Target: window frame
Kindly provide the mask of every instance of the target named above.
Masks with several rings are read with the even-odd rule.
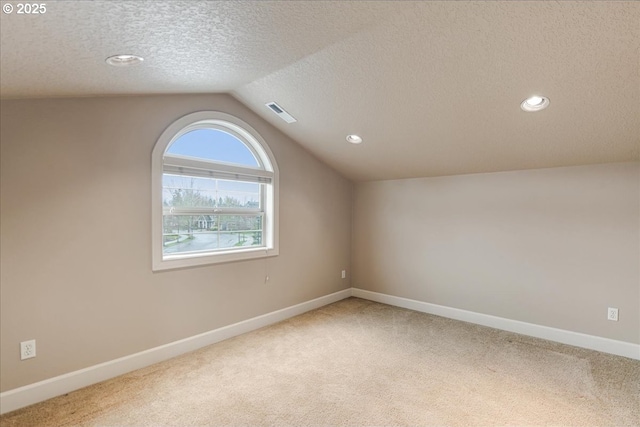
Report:
[[[277,163],[269,147],[259,133],[243,120],[226,113],[215,111],[200,111],[183,116],[172,123],[166,128],[157,141],[152,152],[152,222],[152,271],[158,271],[254,259],[275,256],[279,254],[278,235],[278,183],[279,173]],[[272,183],[263,185],[264,192],[261,196],[264,202],[262,247],[231,248],[206,252],[199,252],[165,255],[163,251],[163,219],[165,208],[163,204],[163,175],[165,171],[165,156],[167,148],[175,141],[187,133],[197,129],[212,129],[222,131],[230,134],[242,142],[254,155],[260,167],[255,167],[231,164],[220,161],[205,161],[185,156],[170,154],[171,164],[177,167],[181,165],[199,167],[204,170],[210,170],[215,174],[246,174],[259,179],[270,179]],[[225,209],[210,209],[211,214],[221,215],[227,213]]]

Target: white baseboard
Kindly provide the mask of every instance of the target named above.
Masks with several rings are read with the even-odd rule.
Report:
[[[513,320],[474,312],[433,304],[405,298],[354,288],[352,288],[352,296],[373,301],[435,315],[517,333],[561,343],[640,360],[640,345],[564,330]]]
[[[15,389],[0,393],[0,415],[8,412],[58,396],[198,349],[235,336],[258,329],[352,296],[386,304],[517,333],[630,358],[640,360],[640,345],[522,322],[409,299],[355,288],[350,288],[309,301],[174,342],[110,361]]]
[[[120,358],[15,389],[0,393],[0,414],[2,414],[67,393],[177,356],[278,322],[349,297],[352,289],[347,289],[299,304],[194,336]]]

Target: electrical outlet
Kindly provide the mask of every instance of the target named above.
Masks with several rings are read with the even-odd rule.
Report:
[[[30,341],[21,342],[20,344],[21,356],[21,360],[23,360],[36,357],[36,341],[34,340],[28,340]]]
[[[341,277],[343,279],[347,278],[346,277],[346,270],[342,270]]]
[[[608,310],[607,319],[613,321],[618,321],[618,308],[613,308],[609,307]]]

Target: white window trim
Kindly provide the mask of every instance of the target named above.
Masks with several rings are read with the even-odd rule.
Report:
[[[152,153],[152,213],[152,270],[156,271],[254,259],[279,255],[279,249],[278,229],[279,231],[278,197],[279,187],[278,183],[279,173],[278,167],[272,152],[262,137],[248,124],[235,116],[215,111],[201,111],[181,117],[166,128],[156,143]],[[173,254],[169,257],[163,256],[163,212],[162,195],[163,157],[168,146],[184,134],[197,128],[216,128],[232,134],[242,141],[247,142],[263,169],[256,170],[256,176],[271,178],[271,184],[265,198],[264,223],[265,231],[265,247],[236,249],[211,252],[206,254],[198,253]],[[231,173],[235,168],[230,165],[222,168]],[[199,165],[197,161],[190,162],[185,160],[195,166]]]

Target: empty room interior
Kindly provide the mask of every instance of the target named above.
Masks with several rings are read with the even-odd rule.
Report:
[[[92,1],[2,2],[0,56],[0,280],[0,426],[404,425],[445,426],[509,425],[640,426],[640,2],[630,1]]]

